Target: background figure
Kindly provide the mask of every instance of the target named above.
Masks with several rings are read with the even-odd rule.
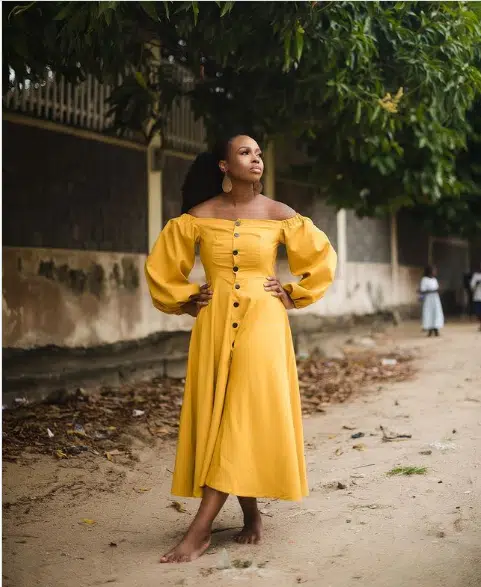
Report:
[[[423,302],[422,311],[422,322],[423,330],[427,331],[429,338],[433,334],[439,337],[439,331],[444,325],[444,316],[441,301],[439,294],[439,284],[436,276],[436,271],[434,267],[428,266],[425,270],[423,278],[421,279],[420,290]]]
[[[472,270],[463,274],[463,287],[465,291],[466,295],[466,313],[468,317],[472,317],[474,307],[473,304],[473,290],[471,284],[473,274]]]
[[[480,331],[481,329],[481,263],[478,270],[472,274],[470,285],[472,295],[474,310],[480,324]]]

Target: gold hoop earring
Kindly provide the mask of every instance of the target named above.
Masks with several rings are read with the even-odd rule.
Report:
[[[226,173],[224,176],[222,183],[222,189],[224,193],[229,193],[231,192],[233,187],[230,179]]]
[[[255,194],[259,194],[262,193],[263,188],[263,184],[259,181],[255,182],[254,182],[253,186],[254,192]]]

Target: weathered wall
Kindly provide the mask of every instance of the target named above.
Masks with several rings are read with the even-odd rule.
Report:
[[[191,317],[166,316],[153,307],[144,276],[145,255],[52,249],[4,247],[3,252],[3,347],[28,348],[49,345],[73,347],[85,347],[138,339],[159,331],[188,330],[192,323]]]
[[[145,150],[119,146],[66,134],[4,121],[3,180],[3,244],[9,246],[39,247],[145,253],[148,246],[147,211],[147,166]]]
[[[150,303],[143,275],[143,265],[148,245],[147,214],[147,167],[146,152],[142,148],[117,145],[35,127],[4,121],[3,184],[3,346],[24,348],[53,344],[63,346],[86,346],[144,337],[152,331],[150,325],[157,317]]]
[[[3,249],[3,347],[27,348],[49,345],[73,347],[85,347],[139,339],[160,331],[171,332],[190,329],[194,320],[188,316],[177,317],[160,313],[152,305],[144,277],[145,255],[93,252],[52,249],[7,248]],[[390,266],[385,264],[348,263],[346,280],[338,279],[329,290],[325,298],[312,306],[294,313],[331,317],[349,314],[367,314],[385,310],[391,306],[392,283]],[[416,304],[416,288],[419,281],[420,269],[400,267],[400,304]],[[278,275],[283,281],[291,278],[286,259],[281,259],[278,264]],[[204,272],[198,261],[191,275],[193,281],[204,283]]]
[[[349,210],[346,214],[347,220],[347,257],[349,262],[372,263],[391,263],[390,223],[388,218],[359,218],[353,211]]]
[[[194,321],[189,317],[166,316],[153,308],[145,281],[143,269],[148,246],[146,176],[147,169],[145,152],[6,122],[5,127],[8,144],[4,154],[4,225],[5,247],[3,253],[3,347],[27,348],[49,345],[84,347],[139,339],[157,332],[189,331]],[[337,279],[322,301],[298,313],[335,317],[343,315],[373,313],[387,308],[393,304],[390,259],[389,223],[383,220],[360,220],[347,213],[348,259],[345,274]],[[338,248],[336,209],[327,206],[315,188],[286,181],[277,181],[276,197],[312,219],[329,237],[334,247]],[[189,159],[168,154],[162,174],[163,222],[180,214],[181,186],[190,163]],[[401,268],[398,304],[414,303],[418,276],[415,270]],[[290,279],[285,252],[280,255],[278,270],[281,279]],[[198,261],[191,276],[192,281],[204,282],[203,270]]]

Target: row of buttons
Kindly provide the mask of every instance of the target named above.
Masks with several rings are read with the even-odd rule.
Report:
[[[239,268],[236,264],[233,268],[234,273],[237,273],[239,270]],[[234,308],[238,308],[240,304],[237,301],[233,303]],[[239,252],[236,248],[234,251],[233,249],[233,256],[237,256]],[[238,220],[235,222],[235,226],[240,226],[242,221]],[[240,234],[236,231],[233,236],[235,237],[233,238],[239,238]],[[240,284],[236,283],[234,286],[235,289],[240,289]],[[238,323],[234,322],[232,325],[234,329],[238,327]],[[234,347],[234,343],[232,343],[233,348]]]

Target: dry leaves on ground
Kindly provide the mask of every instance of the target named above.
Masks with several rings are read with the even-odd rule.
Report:
[[[349,355],[342,359],[324,359],[313,357],[299,363],[298,368],[303,413],[308,414],[316,412],[323,412],[326,405],[330,403],[342,403],[346,401],[354,394],[374,384],[381,384],[389,382],[403,381],[412,377],[415,371],[412,362],[414,357],[409,353],[400,351],[386,354],[381,354],[370,351]]]
[[[164,378],[155,378],[150,381],[124,386],[103,388],[88,394],[80,390],[75,397],[60,405],[27,405],[3,412],[3,459],[15,461],[23,452],[50,454],[59,459],[67,459],[86,452],[111,460],[132,458],[129,439],[142,433],[152,438],[168,439],[176,437],[183,390],[183,381]],[[379,355],[373,352],[367,352],[340,359],[321,359],[313,357],[298,364],[303,413],[322,412],[326,404],[344,402],[357,392],[373,384],[405,380],[413,375],[412,355],[399,353]],[[385,358],[394,359],[386,364]]]

